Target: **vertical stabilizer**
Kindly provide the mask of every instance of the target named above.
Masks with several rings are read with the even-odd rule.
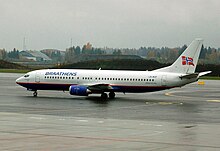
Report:
[[[153,71],[162,72],[170,72],[179,73],[183,73],[187,74],[194,73],[197,65],[198,60],[202,45],[203,40],[201,39],[196,39],[192,41],[192,42],[186,49],[172,65],[167,67],[155,70]]]

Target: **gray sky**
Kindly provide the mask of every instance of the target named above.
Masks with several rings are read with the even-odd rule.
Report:
[[[90,42],[96,47],[131,48],[138,48],[141,46],[152,46],[159,47],[166,46],[170,47],[181,46],[184,44],[188,44],[195,38],[201,37],[205,40],[204,45],[214,47],[220,47],[220,0],[0,0],[0,48],[6,48],[8,51],[14,48],[23,49],[23,37],[26,37],[26,41],[27,49],[37,50],[47,48],[54,48],[63,50],[70,46],[71,37],[74,45],[81,45]]]

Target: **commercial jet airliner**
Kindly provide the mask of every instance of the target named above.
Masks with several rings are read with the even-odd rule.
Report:
[[[177,87],[181,87],[185,85],[196,81],[202,76],[207,74],[212,71],[201,72],[199,73],[195,72],[198,60],[202,45],[203,40],[199,39],[195,39],[179,57],[172,65],[166,67],[151,71],[129,71],[107,70],[91,70],[69,69],[49,69],[37,70],[29,72],[16,80],[16,83],[24,87],[28,90],[33,91],[33,96],[37,97],[37,90],[54,90],[69,91],[70,95],[86,96],[97,93],[100,94],[102,99],[115,98],[115,92],[130,93],[140,93],[158,91]]]

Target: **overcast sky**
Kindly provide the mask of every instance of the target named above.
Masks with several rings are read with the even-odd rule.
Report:
[[[23,38],[26,37],[26,45],[27,49],[38,50],[49,48],[54,48],[64,50],[71,45],[71,37],[73,45],[77,45],[81,46],[90,41],[94,47],[133,48],[138,48],[142,46],[151,46],[160,47],[165,46],[172,47],[181,46],[185,44],[189,44],[194,38],[203,37],[205,46],[220,47],[220,0],[0,0],[0,49],[3,48],[10,50],[14,48],[23,49]]]

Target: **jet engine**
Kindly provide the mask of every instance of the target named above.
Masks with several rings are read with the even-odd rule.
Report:
[[[72,95],[85,96],[89,96],[87,95],[91,93],[91,92],[86,86],[78,85],[71,85],[69,89],[70,94]]]

